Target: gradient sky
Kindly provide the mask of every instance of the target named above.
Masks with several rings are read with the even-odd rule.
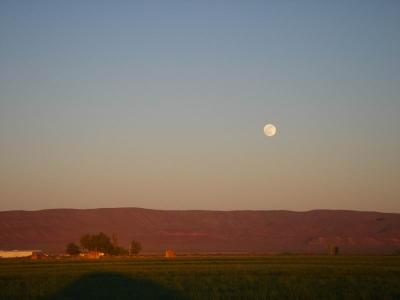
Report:
[[[165,209],[275,209],[304,210],[324,208],[400,212],[400,1],[76,1],[2,1],[0,5],[0,210],[57,208],[138,207]],[[270,121],[278,126],[278,135],[267,139],[261,129]]]

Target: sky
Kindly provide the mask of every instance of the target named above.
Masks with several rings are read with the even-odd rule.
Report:
[[[1,0],[0,5],[0,210],[34,210],[52,208],[140,207],[156,209],[270,210],[344,209],[400,212],[400,1],[378,1],[182,1],[15,1]],[[273,123],[279,128],[276,136],[268,138],[262,133],[265,123]]]

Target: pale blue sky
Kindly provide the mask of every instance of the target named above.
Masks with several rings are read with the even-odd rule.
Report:
[[[214,1],[0,1],[0,210],[63,207],[101,207],[134,206],[165,209],[279,209],[302,210],[318,208],[400,211],[400,133],[400,1]],[[262,128],[267,121],[278,125],[278,135],[271,140],[263,137]]]

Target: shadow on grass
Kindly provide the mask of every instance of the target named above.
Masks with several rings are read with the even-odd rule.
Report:
[[[120,273],[106,272],[96,272],[87,274],[81,277],[53,295],[49,296],[46,300],[64,299],[64,300],[87,299],[167,299],[177,299],[181,300],[185,299],[180,292],[165,287],[153,281],[146,279],[133,278]]]

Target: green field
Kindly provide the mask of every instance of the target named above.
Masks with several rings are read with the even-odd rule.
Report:
[[[361,257],[341,256],[337,257],[321,256],[301,256],[225,257],[178,258],[170,260],[160,258],[111,259],[91,260],[44,260],[40,261],[20,260],[0,260],[0,299],[325,299],[400,299],[400,256],[379,256]]]

